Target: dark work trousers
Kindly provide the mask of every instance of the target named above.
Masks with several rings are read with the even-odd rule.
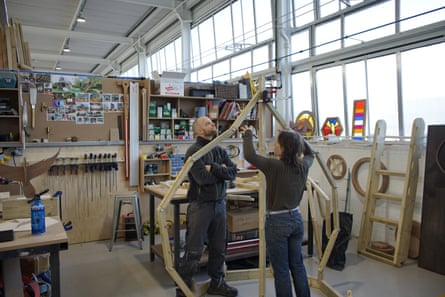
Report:
[[[208,273],[213,283],[219,283],[224,276],[224,270],[223,266],[225,261],[226,239],[226,204],[224,200],[219,201],[205,202],[192,201],[189,205],[187,211],[187,224],[185,252],[179,263],[179,273],[186,284],[190,287],[192,282],[192,278],[197,270],[199,262],[204,250],[204,243],[206,242],[208,246],[208,261],[207,265]]]

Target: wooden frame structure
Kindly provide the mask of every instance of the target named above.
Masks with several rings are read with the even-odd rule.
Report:
[[[365,203],[363,208],[360,232],[358,244],[358,252],[362,254],[388,264],[400,267],[408,258],[409,243],[411,236],[412,221],[416,197],[419,173],[419,160],[424,148],[423,142],[425,138],[425,121],[421,118],[416,118],[413,122],[408,156],[405,171],[392,170],[386,169],[379,169],[379,165],[384,154],[384,143],[386,131],[386,123],[383,119],[376,122],[372,150],[372,154],[369,165],[367,186],[366,190]],[[390,253],[379,250],[372,246],[373,229],[374,229],[376,222],[385,226],[391,226],[398,229],[395,243],[394,252]],[[386,194],[379,190],[379,180],[386,178],[399,178],[403,183],[403,192],[396,194]],[[378,215],[376,207],[379,200],[388,201],[399,205],[399,214],[397,218]]]
[[[171,200],[185,178],[193,163],[207,153],[224,139],[236,133],[238,128],[254,106],[258,103],[259,127],[257,128],[260,147],[259,152],[264,154],[265,146],[265,131],[264,108],[267,107],[282,127],[288,128],[288,126],[280,115],[270,103],[263,103],[261,99],[262,95],[262,91],[257,91],[241,113],[231,126],[231,127],[195,153],[188,159],[160,203],[156,210],[159,221],[161,239],[165,268],[175,282],[188,297],[201,296],[207,291],[208,283],[194,285],[193,292],[185,283],[175,268],[173,261],[173,256],[169,240],[168,230],[169,226],[167,221],[166,210]],[[329,218],[331,210],[334,214],[333,229],[328,218],[326,232],[329,240],[323,256],[321,250],[320,237],[316,236],[317,253],[320,260],[317,277],[313,277],[309,276],[309,282],[311,287],[319,289],[322,293],[329,297],[340,297],[341,295],[332,288],[328,283],[323,280],[323,272],[332,250],[339,232],[339,222],[337,208],[337,187],[330,173],[321,157],[316,152],[316,158],[326,177],[332,190],[332,196],[330,199],[316,183],[310,178],[308,178],[307,185],[307,191],[309,195],[310,206],[312,214],[315,214],[315,209],[312,192],[317,193],[317,197],[322,197],[326,200],[326,205],[324,217]],[[266,276],[272,277],[272,269],[266,267],[266,253],[264,228],[265,212],[265,191],[266,185],[263,174],[259,173],[257,180],[259,186],[252,186],[258,190],[259,196],[258,202],[259,206],[259,264],[257,269],[251,269],[231,271],[227,271],[226,280],[236,280],[259,279],[258,297],[265,297],[265,280]],[[317,230],[315,234],[319,235],[315,215],[311,221],[315,225],[313,230]],[[352,295],[348,291],[348,297]]]

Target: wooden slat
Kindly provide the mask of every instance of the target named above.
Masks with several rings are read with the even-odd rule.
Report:
[[[23,44],[24,54],[24,60],[25,64],[31,66],[31,60],[29,48],[29,44],[28,42],[24,42]]]
[[[375,216],[371,216],[368,218],[372,221],[381,223],[389,225],[398,226],[399,224],[399,222],[395,220],[381,217]]]
[[[383,199],[390,200],[398,202],[401,202],[403,198],[400,196],[393,195],[382,193],[376,192],[378,193],[374,193],[373,196],[374,197],[378,199]]]
[[[376,170],[376,173],[381,175],[392,176],[397,176],[404,177],[406,176],[406,172],[397,171],[385,170],[379,169],[381,170]]]
[[[4,33],[3,26],[0,25],[0,69],[2,69],[6,68],[5,65],[5,53],[6,48],[5,41],[5,37]]]
[[[8,27],[5,27],[5,35],[6,45],[7,63],[7,68],[10,69],[14,69],[13,66],[14,66],[13,59],[13,42],[11,34],[11,30],[12,30],[10,26],[6,26]]]
[[[365,251],[362,254],[372,257],[375,259],[380,260],[383,262],[387,263],[392,264],[394,257],[393,255],[377,250],[370,247],[367,247]]]
[[[20,33],[20,23],[16,21],[16,22],[13,23],[13,26],[12,26],[15,39],[15,43],[17,54],[17,61],[18,65],[23,64],[24,64],[23,52],[22,41],[22,37]]]

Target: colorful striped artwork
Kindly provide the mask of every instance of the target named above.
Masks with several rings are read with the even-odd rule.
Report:
[[[353,107],[352,131],[352,138],[355,140],[362,140],[364,135],[365,135],[366,123],[366,99],[361,99],[363,100],[354,100]]]

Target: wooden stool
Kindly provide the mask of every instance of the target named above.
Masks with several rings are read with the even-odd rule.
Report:
[[[139,193],[135,192],[131,194],[116,194],[115,197],[114,207],[113,222],[112,236],[109,251],[111,251],[114,243],[116,239],[117,233],[119,231],[136,231],[137,237],[139,244],[140,249],[143,249],[142,244],[143,239],[142,232],[142,226],[139,199],[138,194]],[[124,203],[128,204],[129,203],[133,205],[135,225],[135,229],[130,230],[124,229],[118,229],[119,225],[119,220],[121,213],[121,208]]]

